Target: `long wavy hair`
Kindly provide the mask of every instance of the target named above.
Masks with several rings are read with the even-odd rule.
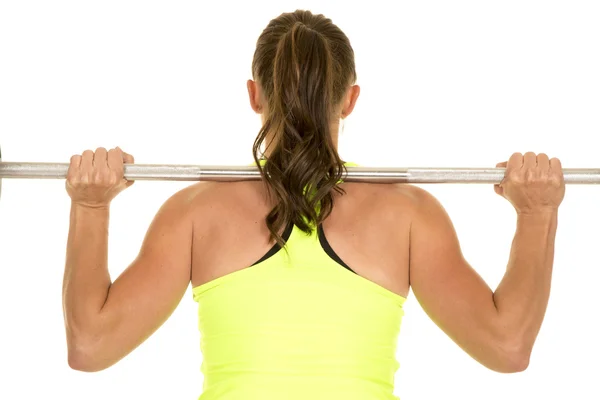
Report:
[[[292,223],[306,233],[310,233],[331,213],[333,206],[333,191],[344,192],[337,184],[347,170],[334,145],[330,131],[335,111],[341,103],[347,90],[356,80],[354,52],[346,35],[324,15],[298,10],[292,13],[285,13],[270,21],[258,39],[252,65],[253,78],[260,86],[268,103],[264,123],[253,145],[253,155],[270,194],[275,195],[276,204],[266,217],[266,223],[273,239],[282,247],[286,245],[278,231]],[[271,143],[265,143],[271,151],[263,166],[260,161],[264,159],[261,148],[268,137]]]

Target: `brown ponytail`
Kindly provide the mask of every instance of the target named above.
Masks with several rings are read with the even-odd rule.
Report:
[[[333,207],[333,190],[344,193],[337,185],[346,169],[335,148],[330,130],[334,113],[348,87],[356,78],[353,52],[347,37],[328,19],[321,15],[314,15],[307,11],[283,14],[271,21],[258,40],[253,65],[253,75],[264,91],[268,109],[265,122],[254,143],[253,155],[270,192],[276,196],[277,203],[265,219],[272,238],[284,247],[283,240],[278,232],[292,222],[302,231],[309,233],[329,215]],[[264,168],[259,163],[261,147],[267,138],[271,141],[265,145],[272,149]]]

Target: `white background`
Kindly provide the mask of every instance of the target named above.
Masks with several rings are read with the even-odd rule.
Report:
[[[492,167],[515,152],[536,151],[559,157],[565,168],[599,168],[600,94],[600,3],[593,1],[422,1],[416,2],[280,1],[229,2],[171,1],[18,1],[0,2],[0,141],[5,161],[68,162],[71,155],[87,149],[120,146],[135,156],[137,163],[246,164],[252,161],[250,148],[261,122],[248,106],[246,86],[256,39],[272,17],[300,8],[326,14],[348,34],[354,48],[362,94],[353,115],[347,119],[339,148],[343,158],[367,166]],[[61,290],[70,203],[61,180],[4,180],[0,211],[0,399],[196,399],[200,393],[202,381],[195,305],[189,292],[168,322],[136,351],[110,369],[92,374],[74,371],[68,368],[61,305]],[[597,297],[599,266],[600,187],[570,185],[560,210],[552,294],[547,315],[526,373],[506,375],[490,372],[467,356],[428,319],[411,293],[400,337],[396,393],[404,400],[439,399],[538,399],[545,398],[600,399],[597,377],[600,354]],[[515,226],[513,206],[493,192],[492,185],[423,185],[441,200],[455,223],[465,256],[494,289],[504,273]],[[112,209],[109,264],[113,279],[135,258],[146,230],[157,209],[171,194],[190,183],[138,182],[114,201]]]

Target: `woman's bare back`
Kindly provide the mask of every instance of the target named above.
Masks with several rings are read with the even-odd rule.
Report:
[[[346,194],[335,194],[333,211],[323,224],[324,235],[334,253],[357,274],[405,298],[409,290],[409,241],[411,214],[414,209],[408,185],[369,184],[363,183],[346,183],[341,185]],[[276,244],[269,240],[269,233],[264,220],[273,205],[269,202],[265,186],[260,182],[236,182],[232,183],[204,183],[197,186],[202,193],[198,198],[197,212],[192,212],[194,231],[191,282],[194,287],[241,269],[250,267],[261,258]]]

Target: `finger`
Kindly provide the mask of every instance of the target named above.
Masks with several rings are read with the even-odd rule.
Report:
[[[67,180],[72,181],[78,174],[82,158],[82,156],[80,155],[73,155],[70,160],[69,169],[68,167],[67,176]]]
[[[560,182],[560,183],[564,182],[564,174],[561,162],[558,158],[552,158],[550,161],[550,172],[551,176],[556,176]]]
[[[550,163],[549,158],[545,153],[541,153],[537,155],[537,165],[540,170],[544,171],[548,171],[550,168]]]
[[[79,168],[82,160],[82,156],[80,155],[73,155],[70,160],[70,167],[72,167],[76,169]]]
[[[92,170],[93,164],[94,154],[91,150],[87,150],[82,153],[82,156],[80,166],[80,170],[85,171],[87,172]]]
[[[522,168],[523,162],[523,155],[520,153],[513,153],[509,159],[507,163],[507,172],[514,170],[518,170]]]
[[[537,164],[537,161],[536,154],[532,152],[526,152],[523,157],[523,167],[528,169],[535,168]]]
[[[119,156],[119,162],[121,163],[121,167],[123,170],[123,172],[121,172],[121,176],[126,180],[126,187],[130,187],[135,182],[132,180],[128,180],[124,178],[124,169],[123,165],[126,164],[130,164],[134,163],[134,161],[133,156],[123,151],[118,147],[116,147],[115,150],[115,157]]]
[[[107,156],[107,150],[102,147],[98,147],[94,153],[93,164],[94,168],[95,168],[99,170],[103,170],[107,169],[108,165]]]
[[[121,179],[123,176],[123,164],[121,151],[118,149],[111,149],[108,153],[108,165],[111,171],[115,172]]]
[[[504,177],[500,183],[498,187],[502,187],[507,179],[510,180],[517,173],[522,170],[523,160],[523,155],[517,152],[512,154],[507,163]],[[503,196],[503,191],[502,194]]]

